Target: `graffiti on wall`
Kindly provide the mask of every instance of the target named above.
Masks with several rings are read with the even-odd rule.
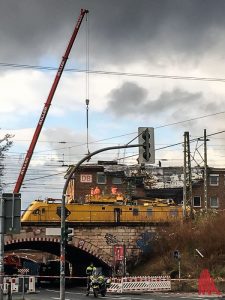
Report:
[[[109,233],[106,233],[105,236],[106,241],[107,245],[110,245],[119,243],[119,242],[116,237],[116,236],[113,235]]]
[[[152,249],[152,243],[154,239],[155,234],[154,232],[150,232],[146,231],[147,232],[142,233],[136,243],[138,247],[142,250],[143,253],[149,253]]]

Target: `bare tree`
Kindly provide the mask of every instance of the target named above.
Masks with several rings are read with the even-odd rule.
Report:
[[[0,192],[2,191],[4,184],[2,178],[4,174],[4,167],[5,169],[4,161],[6,156],[6,152],[9,150],[13,143],[10,139],[14,136],[11,136],[13,135],[7,134],[2,138],[0,140]]]

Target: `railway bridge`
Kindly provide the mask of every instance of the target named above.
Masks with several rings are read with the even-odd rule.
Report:
[[[120,225],[116,224],[106,225],[101,224],[97,225],[92,224],[90,225],[77,224],[73,229],[73,239],[66,247],[66,260],[73,265],[73,276],[80,276],[84,274],[84,271],[87,265],[92,261],[98,266],[109,269],[113,266],[114,258],[114,245],[124,245],[126,250],[125,253],[126,261],[128,269],[130,264],[137,263],[143,254],[151,253],[154,234],[156,230],[156,225],[144,224],[126,224]],[[60,227],[28,226],[23,226],[21,230],[20,234],[5,235],[5,252],[27,249],[37,250],[43,252],[50,253],[60,257]]]

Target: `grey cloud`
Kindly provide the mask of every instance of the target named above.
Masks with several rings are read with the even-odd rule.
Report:
[[[108,109],[113,111],[115,114],[122,115],[131,114],[135,112],[138,107],[143,107],[141,106],[145,105],[145,101],[147,96],[147,90],[141,87],[134,83],[130,82],[126,82],[118,89],[114,89],[110,92],[109,96],[110,100],[108,103]]]
[[[162,92],[157,99],[150,99],[147,90],[139,86],[135,83],[129,82],[125,82],[121,87],[112,90],[109,95],[109,99],[107,110],[112,112],[116,115],[124,116],[129,115],[135,115],[139,114],[141,115],[158,114],[169,113],[175,110],[185,110],[185,108],[187,112],[189,105],[194,106],[198,109],[202,99],[202,93],[192,93],[179,89],[175,89],[171,92]]]
[[[54,53],[60,58],[81,8],[86,8],[90,10],[90,44],[91,62],[96,63],[102,63],[107,60],[110,64],[127,63],[134,60],[156,60],[162,56],[172,58],[175,53],[177,59],[193,59],[200,58],[205,51],[217,43],[219,39],[223,39],[225,24],[224,12],[225,4],[224,0],[172,0],[125,0],[121,1],[79,0],[57,0],[1,0],[0,23],[1,44],[0,55],[1,59],[10,62],[33,63],[40,62],[41,56]],[[76,44],[76,58],[84,59],[84,38],[82,32]],[[221,36],[212,34],[217,29],[221,30]]]

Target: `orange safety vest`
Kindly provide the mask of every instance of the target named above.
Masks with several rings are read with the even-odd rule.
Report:
[[[101,193],[101,191],[97,186],[94,190],[94,195],[100,195]]]
[[[111,190],[112,194],[115,195],[117,194],[118,188],[116,187],[112,187]]]

